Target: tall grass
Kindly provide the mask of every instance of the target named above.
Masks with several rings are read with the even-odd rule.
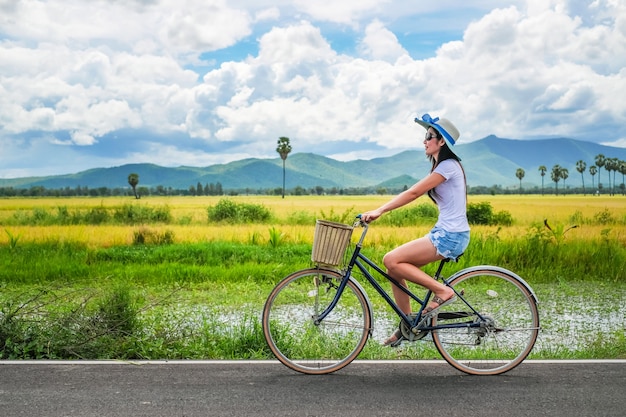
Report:
[[[277,230],[270,231],[270,238],[267,243],[254,244],[220,241],[190,244],[160,244],[125,246],[92,249],[82,244],[68,242],[22,243],[12,246],[0,245],[0,282],[6,284],[35,284],[47,282],[82,282],[95,280],[104,276],[119,276],[152,285],[181,282],[224,281],[228,282],[251,278],[263,281],[275,281],[291,270],[310,265],[310,243],[285,244]],[[483,263],[503,266],[534,282],[546,282],[554,279],[617,282],[625,280],[626,254],[623,244],[614,238],[603,236],[591,241],[568,240],[558,243],[532,231],[516,239],[500,238],[497,233],[474,235],[466,252],[457,264],[451,264],[450,270]],[[386,252],[398,244],[393,238],[385,242],[380,239],[376,246],[365,245],[364,252],[379,261]]]
[[[173,220],[168,206],[153,207],[147,205],[125,204],[119,207],[109,208],[101,205],[85,209],[76,208],[72,210],[66,206],[59,206],[52,210],[41,207],[34,207],[31,211],[21,209],[13,212],[11,216],[3,221],[4,225],[17,226],[25,225],[30,226],[71,225],[98,225],[110,223],[132,225],[148,223],[169,223]]]
[[[29,290],[13,293],[3,300],[0,318],[0,359],[40,358],[52,359],[75,358],[101,358],[116,357],[125,358],[133,355],[131,346],[141,330],[138,318],[138,308],[135,298],[126,286],[117,286],[103,296],[93,291],[50,287],[44,290]]]
[[[335,198],[234,198],[219,209],[221,198],[142,199],[142,203],[129,205],[121,200],[64,199],[55,205],[53,200],[0,200],[0,221],[6,233],[0,234],[0,357],[8,358],[264,358],[269,356],[257,318],[268,292],[283,277],[293,271],[311,266],[310,255],[315,219],[320,218],[350,223],[355,214],[376,207],[388,196]],[[618,294],[626,294],[626,206],[620,198],[527,198],[529,197],[491,198],[488,205],[476,196],[469,199],[485,221],[472,227],[471,243],[461,260],[446,267],[445,275],[470,265],[493,264],[511,269],[543,292],[596,288]],[[390,213],[371,225],[363,251],[377,262],[386,252],[401,243],[424,235],[436,218],[436,209],[427,201]],[[623,352],[592,338],[586,354],[619,357]],[[548,348],[541,355],[573,357],[581,354],[560,345],[552,354]],[[393,357],[393,353],[368,345],[363,357]],[[624,348],[624,341],[614,329],[606,338]],[[234,217],[212,218],[211,213],[225,213],[234,208]],[[240,216],[260,215],[251,224]],[[372,297],[377,309],[383,307],[379,299]],[[420,353],[437,356],[427,349]],[[356,229],[353,242],[359,237]]]

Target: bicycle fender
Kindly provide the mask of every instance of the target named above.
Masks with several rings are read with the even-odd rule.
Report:
[[[445,281],[449,282],[461,275],[466,273],[478,271],[483,270],[483,271],[488,270],[495,271],[509,276],[520,282],[528,291],[534,300],[536,304],[539,304],[539,301],[534,291],[530,285],[521,277],[515,273],[507,269],[501,267],[490,265],[477,265],[479,266],[474,266],[463,269],[455,273]]]

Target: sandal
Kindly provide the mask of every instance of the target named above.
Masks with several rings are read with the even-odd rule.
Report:
[[[399,345],[400,345],[401,341],[402,341],[403,337],[401,330],[399,328],[395,330],[395,332],[389,338],[384,341],[383,346],[388,346],[395,347]]]
[[[429,316],[434,316],[440,308],[453,302],[456,301],[457,296],[454,293],[451,297],[446,300],[444,300],[438,296],[434,296],[432,300],[430,300],[438,305],[435,307],[431,307],[429,306],[424,309],[423,313],[423,317]]]

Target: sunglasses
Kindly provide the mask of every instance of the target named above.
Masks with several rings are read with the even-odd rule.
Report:
[[[433,133],[427,132],[425,136],[425,141],[430,141],[432,139],[436,139],[437,137],[437,135]]]

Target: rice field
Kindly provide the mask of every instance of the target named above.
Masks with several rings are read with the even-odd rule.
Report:
[[[116,198],[38,198],[0,199],[0,311],[17,308],[24,314],[25,334],[30,334],[32,315],[51,318],[41,329],[43,343],[13,340],[12,351],[0,346],[0,356],[16,358],[48,358],[65,354],[65,343],[75,347],[76,327],[84,325],[91,344],[71,358],[266,358],[268,354],[259,327],[258,315],[272,286],[289,272],[309,266],[315,219],[328,219],[348,223],[360,212],[376,208],[392,196],[301,196],[172,197]],[[532,358],[623,357],[626,340],[626,319],[624,309],[626,294],[626,198],[622,196],[506,196],[469,196],[469,204],[488,202],[495,212],[508,212],[513,220],[512,225],[473,226],[471,246],[458,264],[450,265],[448,273],[471,265],[494,264],[511,269],[526,279],[538,294],[543,331]],[[29,224],[15,219],[56,213],[61,209],[71,212],[103,208],[112,210],[123,206],[165,208],[171,216],[168,221],[131,224],[108,222],[101,225],[67,224]],[[391,227],[379,220],[371,225],[364,250],[378,261],[388,249],[427,233],[434,220],[428,218],[409,227]],[[397,351],[381,349],[376,342],[390,333],[397,322],[371,288],[367,288],[379,318],[375,339],[364,352],[364,358],[433,357],[431,345],[418,343]],[[136,339],[114,334],[119,343],[96,339],[102,330],[90,327],[108,323],[101,318],[105,312],[117,319],[119,311],[105,306],[120,299],[141,309],[136,312],[141,328]],[[260,205],[268,209],[272,217],[261,223],[218,223],[208,221],[207,210],[226,198],[239,203]],[[137,233],[168,234],[171,245],[137,243]],[[0,332],[9,330],[19,337],[20,328],[14,326],[0,313]],[[60,345],[53,355],[43,347]],[[547,219],[554,232],[547,233],[543,221]],[[69,320],[73,327],[57,327]],[[415,204],[429,204],[427,197]]]
[[[106,247],[131,244],[136,226],[108,224],[104,225],[52,225],[48,226],[10,225],[10,219],[18,213],[27,213],[37,209],[52,212],[61,207],[71,210],[86,210],[96,207],[112,208],[130,205],[167,208],[173,217],[169,224],[149,224],[150,229],[172,231],[177,243],[191,243],[221,240],[237,242],[263,241],[269,239],[268,229],[273,227],[281,232],[285,241],[295,243],[311,243],[314,218],[342,218],[347,223],[358,213],[375,208],[388,200],[391,196],[288,196],[284,199],[274,196],[236,196],[234,197],[147,197],[137,200],[126,197],[96,198],[64,198],[0,199],[0,224],[8,233],[0,234],[0,244],[7,244],[13,236],[19,236],[23,242],[67,241],[84,243],[91,247]],[[501,238],[518,238],[526,234],[530,227],[542,224],[546,218],[550,225],[566,228],[573,225],[581,226],[567,232],[570,239],[597,239],[605,229],[610,228],[616,239],[626,243],[626,198],[619,196],[528,196],[469,196],[469,203],[489,202],[495,212],[504,211],[510,213],[514,222],[512,226],[475,226],[471,229],[476,236],[497,232]],[[207,209],[225,198],[238,202],[262,205],[272,212],[272,220],[261,224],[210,224],[207,219]],[[373,223],[368,241],[375,245],[383,240],[388,244],[390,235],[398,244],[426,233],[431,224],[402,228],[379,226]],[[422,198],[415,203],[428,203],[428,198]],[[293,218],[309,220],[303,224]]]

